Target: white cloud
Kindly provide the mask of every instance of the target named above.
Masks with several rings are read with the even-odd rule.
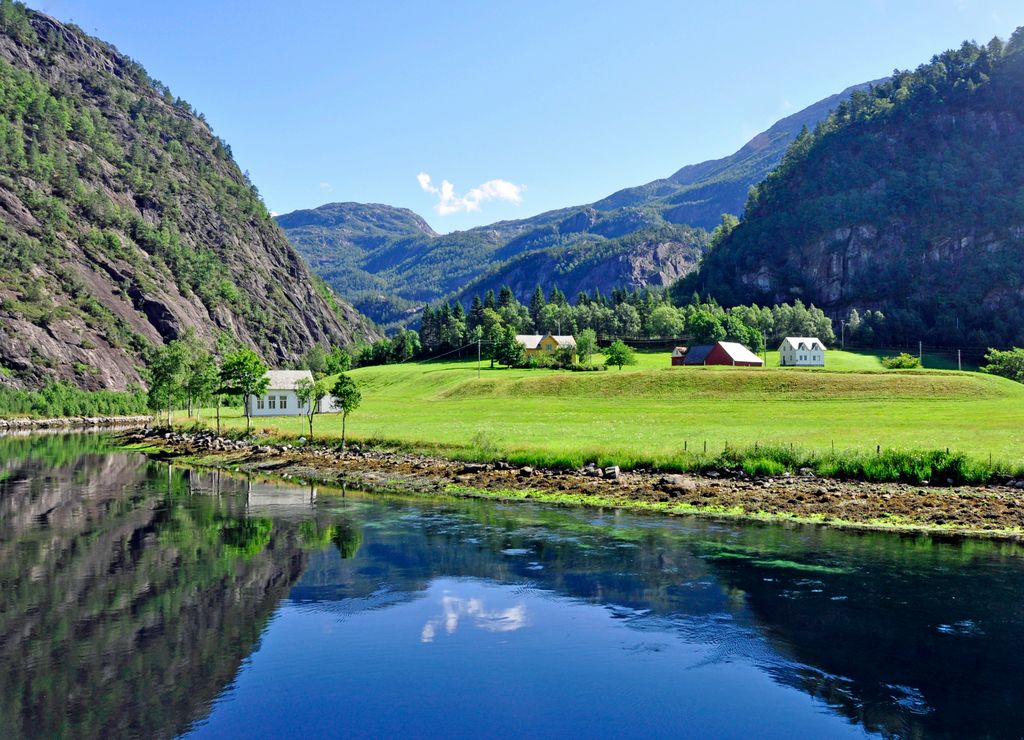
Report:
[[[324,191],[329,192],[333,191],[333,187],[330,183],[325,181],[321,181],[318,186],[320,190]]]
[[[272,218],[277,216],[279,215],[278,212],[272,210],[268,212]]]
[[[522,203],[522,194],[526,189],[526,185],[517,185],[505,180],[497,179],[491,180],[471,189],[463,196],[455,193],[453,184],[444,179],[440,186],[433,185],[431,177],[427,173],[421,172],[416,176],[422,191],[438,196],[438,203],[433,207],[441,216],[462,212],[480,212],[480,204],[485,201],[500,200],[517,204]]]

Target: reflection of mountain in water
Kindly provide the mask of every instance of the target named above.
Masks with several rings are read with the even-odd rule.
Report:
[[[1016,606],[1024,578],[1018,547],[981,542],[941,543],[928,539],[800,527],[742,526],[477,501],[435,501],[331,492],[171,469],[130,454],[106,454],[101,440],[77,437],[40,442],[0,441],[0,731],[5,735],[170,736],[204,715],[252,650],[277,603],[286,594],[297,607],[348,616],[418,599],[443,579],[494,581],[598,606],[634,629],[668,634],[713,647],[708,662],[745,660],[768,672],[778,682],[809,693],[868,730],[895,736],[1017,736],[1017,700],[1024,687],[1024,660],[1016,650],[1024,631],[1024,610]],[[529,617],[514,596],[499,604],[467,597],[453,589],[417,629],[416,641],[437,640],[460,623],[495,632],[529,629]]]
[[[343,559],[336,548],[326,548],[314,557],[289,597],[300,604],[347,614],[417,599],[437,577],[458,576],[524,584],[604,607],[636,629],[675,632],[683,637],[718,645],[717,660],[744,658],[762,666],[780,682],[810,693],[869,730],[897,736],[943,735],[966,736],[977,730],[977,707],[986,705],[995,735],[1014,735],[1020,691],[1024,689],[1024,658],[1012,648],[1024,634],[1024,611],[1011,606],[1024,588],[1019,548],[980,542],[940,543],[930,539],[775,526],[722,527],[694,522],[692,530],[659,520],[474,502],[438,504],[384,502],[386,510],[356,498],[332,516],[363,521],[362,544],[355,559]],[[452,613],[473,615],[470,605],[452,604]],[[425,628],[429,640],[440,623]]]
[[[0,734],[7,737],[170,737],[184,730],[232,680],[242,660],[254,649],[267,619],[303,568],[304,558],[293,534],[273,529],[269,520],[246,519],[237,500],[189,496],[187,476],[134,455],[90,453],[83,442],[56,439],[35,445],[32,456],[22,456],[4,440],[0,441],[0,589]]]

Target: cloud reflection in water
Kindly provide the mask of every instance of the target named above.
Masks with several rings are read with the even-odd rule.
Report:
[[[469,619],[474,627],[488,632],[497,633],[513,632],[529,625],[526,605],[521,602],[508,608],[488,610],[482,599],[475,597],[467,598],[451,594],[446,590],[441,600],[442,615],[427,621],[421,632],[421,642],[428,643],[433,642],[439,628],[443,625],[446,634],[451,635],[455,633],[462,621]]]

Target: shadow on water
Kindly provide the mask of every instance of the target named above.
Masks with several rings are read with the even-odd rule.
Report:
[[[896,737],[1019,737],[1023,725],[1018,704],[1024,685],[1024,660],[1017,648],[1024,636],[1024,553],[1014,544],[771,525],[752,525],[625,515],[611,511],[366,495],[172,468],[130,453],[111,453],[102,438],[77,436],[0,442],[0,732],[7,736],[170,736],[199,727],[227,696],[244,703],[248,689],[238,681],[285,606],[346,619],[389,612],[418,601],[443,579],[471,579],[549,594],[549,602],[597,607],[635,634],[675,638],[703,646],[704,664],[744,663],[866,731]],[[513,608],[490,612],[453,600],[442,617],[423,626],[423,642],[459,615],[493,619],[499,633],[519,617]]]

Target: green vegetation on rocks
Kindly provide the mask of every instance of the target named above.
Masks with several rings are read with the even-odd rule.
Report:
[[[924,343],[978,349],[1024,343],[1024,263],[1020,258],[1024,236],[1024,113],[1019,103],[1024,96],[1024,30],[1018,29],[1005,44],[997,38],[984,45],[971,42],[937,56],[914,71],[903,71],[840,104],[828,119],[797,137],[776,170],[750,192],[743,221],[708,252],[699,270],[684,279],[683,292],[703,287],[725,305],[787,301],[798,296],[857,324],[846,338],[871,346]]]
[[[139,388],[128,391],[86,391],[67,383],[53,382],[37,390],[17,390],[0,385],[0,418],[24,417],[49,418],[56,417],[85,416],[89,417],[139,415],[145,414],[147,409],[147,394]]]
[[[113,47],[10,0],[0,0],[0,339],[0,363],[11,372],[6,382],[28,388],[59,379],[92,389],[125,389],[144,380],[139,370],[146,352],[193,329],[208,347],[224,329],[274,362],[294,361],[314,342],[341,344],[376,334],[363,319],[317,284],[270,217],[256,189],[234,161],[229,146],[214,135],[201,115]]]

